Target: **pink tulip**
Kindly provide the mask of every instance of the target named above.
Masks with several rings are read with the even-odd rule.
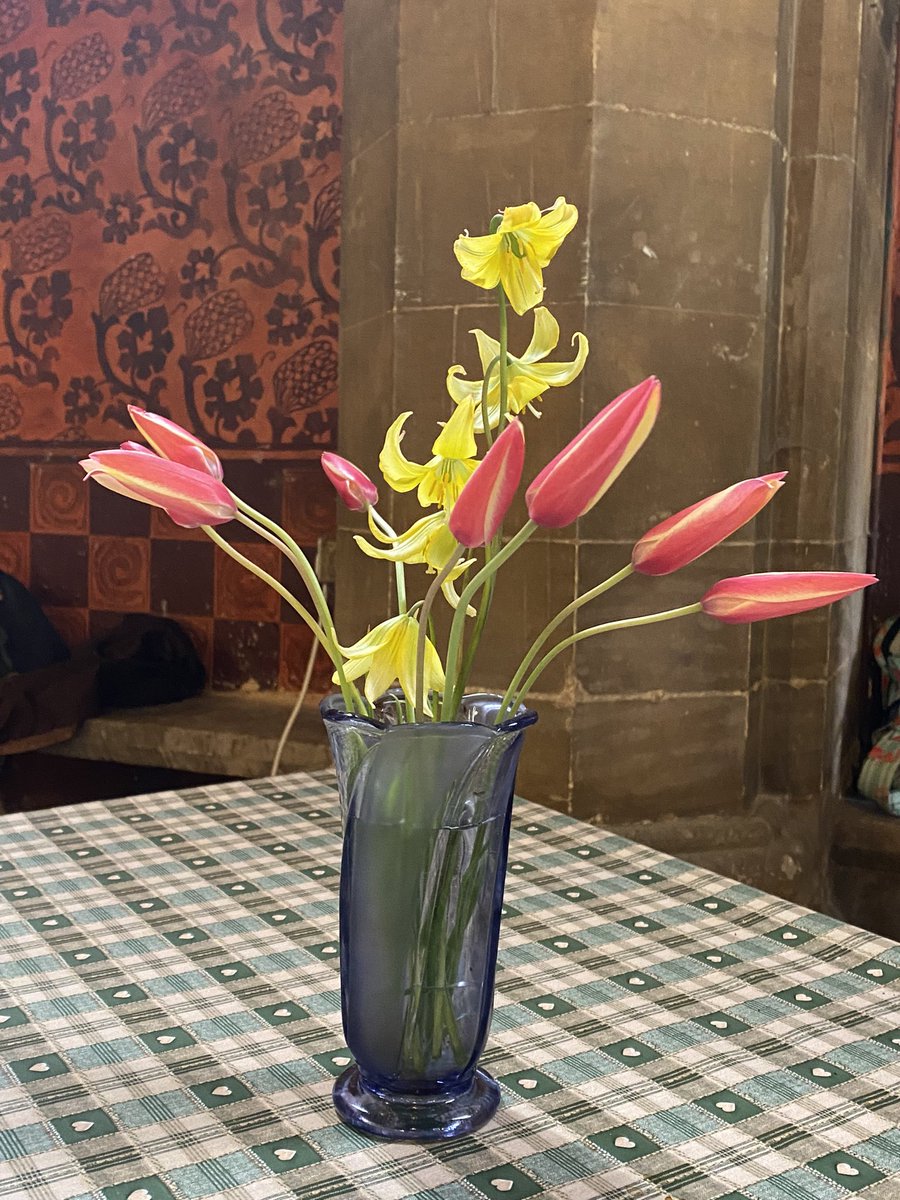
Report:
[[[520,481],[524,464],[525,444],[524,429],[517,418],[509,423],[490,448],[464,486],[451,512],[448,523],[450,532],[461,545],[471,548],[484,545],[496,535],[511,504]]]
[[[656,576],[672,573],[703,555],[749,521],[770,501],[780,487],[787,472],[780,472],[745,480],[708,497],[668,518],[653,528],[636,543],[632,555],[632,567],[639,573]]]
[[[700,602],[703,611],[718,620],[730,625],[794,614],[830,604],[876,582],[878,577],[870,574],[834,572],[774,572],[733,577],[722,580],[709,589]]]
[[[323,452],[320,460],[323,469],[345,506],[352,511],[364,511],[378,502],[378,494],[376,486],[363,471],[348,460],[332,452]]]
[[[654,424],[659,408],[661,391],[658,379],[651,377],[612,400],[539,474],[526,491],[526,502],[531,520],[544,527],[559,528],[569,524],[590,510],[611,486],[643,444]]]
[[[80,463],[87,476],[110,490],[134,499],[163,509],[176,524],[188,528],[221,524],[233,519],[237,513],[235,501],[223,483],[206,473],[157,456],[143,448],[100,451],[92,454]]]
[[[155,452],[165,459],[207,474],[220,482],[223,478],[223,468],[218,456],[196,437],[169,419],[129,404],[128,411],[135,425]],[[130,449],[135,443],[127,443]]]

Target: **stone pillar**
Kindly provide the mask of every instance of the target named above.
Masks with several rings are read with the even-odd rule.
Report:
[[[443,377],[450,362],[478,369],[470,328],[496,320],[486,296],[462,282],[450,246],[463,227],[485,228],[492,210],[530,198],[547,205],[561,193],[578,205],[582,218],[546,274],[548,303],[562,325],[562,347],[579,328],[591,338],[591,357],[580,385],[546,396],[541,422],[528,421],[529,472],[537,468],[618,391],[653,371],[664,380],[663,410],[650,442],[600,505],[574,529],[535,539],[503,577],[496,609],[504,637],[488,638],[477,671],[480,682],[497,685],[515,663],[513,650],[576,594],[627,562],[634,539],[665,515],[739,478],[785,466],[793,472],[776,524],[760,523],[692,567],[664,580],[633,579],[585,613],[585,622],[685,603],[720,576],[787,566],[858,566],[864,561],[869,472],[864,453],[875,412],[886,144],[892,88],[892,6],[849,0],[562,0],[357,0],[347,11],[345,211],[342,251],[341,450],[374,472],[387,421],[406,407],[417,411],[405,447],[412,458],[428,454],[436,419],[448,411]],[[832,615],[782,623],[771,635],[696,619],[582,643],[545,676],[535,700],[543,715],[523,765],[522,792],[785,891],[815,837],[794,838],[782,804],[757,800],[762,793],[795,797],[801,818],[814,819],[800,801],[821,791],[834,723],[849,693],[861,608],[850,605]],[[339,536],[338,615],[355,633],[390,594],[390,573],[356,553],[349,520]],[[531,327],[527,319],[511,326],[511,349],[524,348]],[[402,527],[418,514],[403,496],[391,511]]]

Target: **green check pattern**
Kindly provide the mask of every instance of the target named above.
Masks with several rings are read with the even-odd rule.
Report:
[[[574,1200],[839,1200],[856,1194],[887,1199],[900,1196],[900,946],[528,803],[517,801],[492,1035],[482,1063],[501,1081],[504,1100],[497,1118],[474,1137],[435,1147],[376,1143],[338,1123],[329,1098],[333,1079],[351,1060],[341,1034],[337,931],[340,824],[332,778],[325,773],[237,783],[0,818],[0,1200],[334,1200],[343,1197],[432,1200],[556,1197]]]

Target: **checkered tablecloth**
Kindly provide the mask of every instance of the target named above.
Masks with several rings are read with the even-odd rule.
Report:
[[[498,1117],[474,1137],[431,1147],[373,1142],[337,1122],[329,1097],[333,1079],[350,1060],[341,1036],[337,938],[339,818],[331,777],[301,775],[13,816],[0,819],[0,1197],[33,1200],[286,1200],[564,1197],[568,1200],[714,1200],[838,1200],[851,1194],[900,1198],[900,946],[530,804],[517,802],[494,1020],[484,1064],[502,1081],[503,1101]]]

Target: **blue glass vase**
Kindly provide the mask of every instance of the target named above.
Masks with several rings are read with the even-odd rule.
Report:
[[[501,698],[483,693],[465,698],[457,722],[404,724],[397,721],[402,698],[394,691],[380,700],[374,720],[347,713],[340,696],[327,697],[321,707],[337,772],[344,826],[340,906],[340,953],[343,1027],[355,1063],[335,1081],[333,1101],[342,1120],[367,1133],[390,1139],[438,1140],[462,1136],[484,1124],[496,1111],[500,1095],[497,1083],[477,1065],[489,1028],[514,785],[524,731],[538,716],[525,708],[498,726],[494,724]]]

